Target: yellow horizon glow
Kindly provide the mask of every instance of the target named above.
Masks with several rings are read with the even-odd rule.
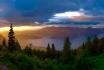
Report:
[[[13,26],[14,31],[21,31],[34,30],[39,30],[45,27],[43,26],[15,26],[14,28]],[[0,32],[9,31],[10,29],[10,27],[1,27],[0,30]]]

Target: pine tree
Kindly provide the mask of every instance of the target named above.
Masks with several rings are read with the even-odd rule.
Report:
[[[104,38],[102,38],[101,40],[100,38],[99,47],[99,53],[104,53]]]
[[[16,48],[19,52],[21,49],[21,47],[19,42],[16,38],[15,45]]]
[[[7,49],[6,40],[7,39],[3,38],[2,45],[2,49],[5,50]]]
[[[9,39],[8,42],[8,46],[10,51],[12,51],[16,50],[15,45],[15,38],[13,28],[12,23],[10,26],[10,30],[8,34]]]
[[[64,41],[64,45],[62,54],[62,58],[61,59],[65,61],[63,62],[67,62],[71,57],[71,41],[70,43],[68,36]]]
[[[55,58],[56,54],[56,52],[54,43],[53,42],[51,51],[52,57],[53,58]]]
[[[93,55],[97,55],[99,52],[99,40],[97,36],[95,34],[95,36],[92,42],[93,46],[92,44],[92,49],[91,50]]]
[[[32,49],[27,45],[24,50],[25,53],[30,56],[32,55]]]
[[[89,37],[88,37],[86,42],[85,45],[85,49],[90,49],[92,46],[91,38]]]
[[[83,43],[81,47],[83,49],[85,49],[85,44]]]
[[[6,41],[4,37],[2,44],[4,46],[6,46]]]
[[[78,59],[80,55],[81,57],[84,53],[85,55],[85,48],[86,50],[85,43],[84,43],[78,48],[74,49],[74,55],[78,55],[77,56]]]
[[[92,51],[92,42],[90,37],[88,37],[86,42],[85,43],[85,48],[83,50],[84,55],[85,53],[85,57],[87,55],[91,55]]]
[[[48,54],[45,56],[50,57],[51,57],[51,48],[49,44],[48,43],[47,50],[46,54]]]

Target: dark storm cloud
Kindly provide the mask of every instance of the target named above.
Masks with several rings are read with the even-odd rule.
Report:
[[[29,22],[36,22],[34,21],[45,22],[49,20],[47,19],[50,19],[54,14],[61,13],[69,11],[77,11],[81,8],[82,8],[90,13],[89,14],[89,15],[98,16],[103,16],[104,14],[104,0],[0,0],[0,18],[3,18],[8,19],[8,22],[11,17],[13,21],[18,22],[16,21],[21,22],[25,22],[25,20]],[[21,19],[16,17],[22,17]]]

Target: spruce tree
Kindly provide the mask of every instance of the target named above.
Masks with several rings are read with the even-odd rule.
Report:
[[[10,28],[8,35],[8,39],[9,37],[8,42],[8,46],[10,51],[12,51],[16,50],[15,45],[15,37],[12,24],[11,23]]]
[[[85,43],[83,43],[81,47],[83,49],[85,49]]]
[[[99,52],[99,40],[97,36],[95,34],[95,36],[92,42],[92,47],[91,51],[92,49],[92,54],[95,55],[97,55]]]
[[[6,41],[4,37],[2,44],[4,46],[6,46]]]
[[[33,55],[32,54],[32,49],[27,45],[24,50],[25,53],[29,56]]]
[[[63,59],[65,63],[66,62],[71,58],[71,43],[68,37],[64,40],[64,45],[62,53],[62,61]]]
[[[52,57],[53,58],[55,58],[56,54],[56,52],[54,43],[53,42],[51,51]]]
[[[85,49],[90,49],[92,46],[92,42],[90,37],[88,37],[86,42],[85,45]]]
[[[46,53],[47,55],[45,56],[50,57],[51,57],[51,48],[49,43],[46,49],[47,52]]]
[[[7,49],[6,40],[7,39],[3,38],[2,45],[2,49],[5,50]]]
[[[22,50],[21,49],[21,48],[20,44],[18,40],[15,41],[15,46],[18,51]]]
[[[101,40],[100,38],[99,47],[99,53],[101,53],[99,54],[104,53],[104,38],[102,38]]]
[[[92,51],[92,44],[91,37],[88,37],[86,42],[85,43],[85,48],[83,50],[84,55],[85,53],[85,57],[87,55],[91,55]]]

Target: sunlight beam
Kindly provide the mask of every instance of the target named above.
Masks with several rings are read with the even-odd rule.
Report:
[[[39,30],[45,27],[39,26],[16,26],[18,27],[13,27],[14,31],[21,31],[34,30]],[[0,32],[9,31],[10,27],[1,27],[0,30]]]

